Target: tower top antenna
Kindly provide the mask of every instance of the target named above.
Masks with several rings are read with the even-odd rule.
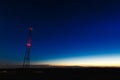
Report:
[[[31,31],[34,29],[31,27],[27,28]]]

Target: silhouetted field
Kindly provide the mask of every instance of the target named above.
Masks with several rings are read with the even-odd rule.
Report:
[[[36,68],[24,69],[20,68],[16,69],[0,69],[0,80],[120,80],[120,68],[97,68],[93,67],[95,68]]]

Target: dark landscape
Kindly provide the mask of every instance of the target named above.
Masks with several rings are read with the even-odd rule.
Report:
[[[59,68],[61,67],[57,67],[55,68],[34,68],[26,69],[20,68],[14,69],[16,68],[12,69],[13,68],[9,69],[0,69],[0,80],[119,80],[120,78],[120,68],[111,68],[107,67],[103,68],[93,67],[63,67]]]

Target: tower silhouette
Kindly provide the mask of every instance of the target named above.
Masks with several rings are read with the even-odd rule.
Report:
[[[31,43],[32,31],[32,27],[30,27],[28,28],[29,32],[26,46],[26,50],[24,58],[23,67],[24,68],[30,68],[30,51]]]

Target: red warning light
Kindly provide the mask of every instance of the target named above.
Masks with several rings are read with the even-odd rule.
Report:
[[[32,31],[34,29],[31,27],[28,29]]]
[[[27,47],[30,47],[32,45],[29,43],[27,43]]]
[[[31,38],[28,38],[27,45],[27,47],[30,47],[31,45],[31,41],[30,43]]]

